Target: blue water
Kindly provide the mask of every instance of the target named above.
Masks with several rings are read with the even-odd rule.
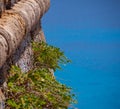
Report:
[[[43,24],[43,27],[46,37],[48,43],[56,46],[61,48],[65,52],[66,56],[72,60],[72,63],[65,66],[62,71],[56,71],[55,74],[58,80],[72,87],[73,88],[78,100],[78,104],[74,106],[80,109],[120,109],[120,13],[119,15],[120,7],[120,0],[96,0],[98,1],[93,0],[89,1],[90,0],[71,0],[68,4],[68,0],[53,1],[51,0],[51,9],[42,20]]]
[[[63,83],[65,83],[73,88],[78,100],[78,104],[75,106],[79,109],[107,109],[105,108],[114,109],[120,109],[120,57],[120,32],[116,30],[104,30],[104,31],[100,29],[101,30],[90,30],[87,32],[82,31],[78,33],[78,38],[77,36],[77,32],[68,31],[65,35],[66,37],[70,37],[68,39],[61,37],[62,32],[54,32],[49,34],[53,34],[52,38],[48,39],[48,43],[59,47],[63,50],[64,50],[66,55],[72,60],[72,63],[64,67],[62,71],[57,71],[55,74],[58,80],[59,80]],[[46,35],[50,33],[46,31]],[[114,37],[109,38],[110,35]],[[71,35],[71,34],[75,34],[76,35]],[[59,41],[58,39],[59,36]]]

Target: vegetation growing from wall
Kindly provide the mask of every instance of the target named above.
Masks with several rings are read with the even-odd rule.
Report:
[[[33,66],[34,64],[33,69],[25,73],[22,72],[21,69],[16,66],[12,66],[8,76],[7,82],[8,86],[6,89],[5,93],[7,98],[6,103],[6,109],[45,109],[43,108],[52,109],[67,109],[70,104],[75,102],[74,98],[74,94],[71,93],[71,88],[67,87],[66,85],[62,84],[56,80],[52,73],[50,69],[53,69],[54,71],[61,68],[60,65],[70,62],[64,55],[64,53],[60,51],[60,49],[49,45],[45,43],[41,43],[37,42],[35,43],[33,43],[33,49],[34,55],[33,62],[34,60]]]

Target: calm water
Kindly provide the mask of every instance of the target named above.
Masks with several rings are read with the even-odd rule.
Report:
[[[51,0],[51,6],[50,10],[46,15],[43,20],[43,27],[46,37],[48,43],[56,46],[61,48],[65,52],[66,56],[72,60],[72,63],[64,67],[64,71],[57,71],[55,74],[58,80],[72,87],[73,87],[74,91],[76,94],[79,103],[75,106],[79,109],[120,109],[120,1],[118,0],[69,0],[71,1],[65,0]]]
[[[78,104],[75,106],[79,109],[107,109],[105,108],[114,109],[120,109],[120,36],[120,32],[117,30],[91,30],[87,32],[82,31],[76,32],[72,32],[70,29],[65,35],[65,36],[70,38],[66,39],[63,37],[61,37],[61,34],[65,34],[60,32],[54,32],[49,34],[53,34],[52,39],[48,37],[48,42],[59,47],[63,50],[64,50],[66,54],[73,62],[70,64],[66,66],[64,66],[63,71],[57,71],[56,74],[57,79],[61,81],[63,83],[65,83],[70,86],[73,87],[75,93],[76,93],[78,100]],[[46,32],[47,35],[50,32]]]

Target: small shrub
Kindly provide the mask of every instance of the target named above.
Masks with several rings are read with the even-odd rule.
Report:
[[[61,69],[61,68],[60,66],[64,64],[66,64],[70,62],[72,62],[63,54],[65,53],[59,50],[61,49],[53,46],[51,46],[43,42],[42,43],[38,43],[34,42],[33,44],[34,58],[34,66],[37,66],[43,68],[43,67],[46,68],[50,68],[54,70],[55,71],[57,69]]]
[[[52,109],[67,109],[70,104],[75,102],[74,98],[74,94],[71,93],[71,88],[67,87],[66,85],[62,84],[56,80],[52,73],[51,73],[49,69],[54,69],[54,72],[56,69],[60,69],[60,65],[63,64],[70,62],[64,55],[64,53],[60,51],[60,49],[49,45],[45,43],[33,43],[34,59],[34,65],[33,69],[24,74],[21,70],[21,69],[16,66],[12,66],[9,74],[7,82],[8,86],[5,92],[7,98],[6,103],[6,109],[45,109],[43,108]]]

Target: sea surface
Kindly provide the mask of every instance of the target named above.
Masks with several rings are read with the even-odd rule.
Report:
[[[55,75],[58,80],[65,84],[72,87],[74,92],[77,96],[78,104],[73,106],[79,109],[120,109],[120,0],[51,0],[51,6],[49,10],[43,18],[42,21],[42,25],[46,38],[47,42],[50,44],[58,47],[65,52],[65,54],[68,58],[72,60],[72,63],[67,65],[63,66],[63,70],[55,72]]]
[[[59,71],[56,71],[55,74],[56,78],[61,82],[73,88],[73,91],[76,95],[78,102],[78,104],[73,106],[79,109],[120,109],[120,31],[116,29],[101,29],[93,30],[95,29],[83,30],[67,30],[66,33],[63,29],[61,32],[59,28],[57,31],[46,31],[46,34],[47,42],[52,45],[59,47],[64,51],[66,56],[73,61],[71,63],[67,65],[63,66],[63,70]],[[52,34],[52,37],[49,36]]]

